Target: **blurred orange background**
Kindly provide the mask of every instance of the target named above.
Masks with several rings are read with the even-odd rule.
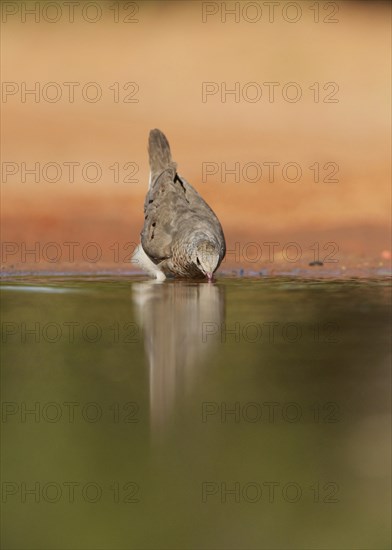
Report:
[[[83,12],[83,2],[75,9],[72,23],[62,1],[57,11],[40,3],[37,14],[24,14],[26,3],[4,1],[2,31],[2,268],[6,271],[44,270],[65,271],[137,270],[128,259],[138,240],[143,221],[143,202],[148,183],[147,139],[150,128],[160,128],[167,136],[180,172],[203,196],[221,219],[230,252],[221,268],[259,269],[287,264],[291,268],[325,257],[333,250],[328,243],[334,243],[339,266],[367,271],[387,267],[390,259],[390,4],[373,2],[319,2],[317,14],[311,2],[297,2],[300,12],[282,1],[271,16],[264,2],[194,2],[95,3]],[[287,262],[286,244],[295,241],[303,251],[298,262]],[[267,242],[276,241],[274,263],[269,262]],[[277,163],[273,181],[269,181],[269,163]],[[38,243],[36,255],[24,253]],[[74,163],[74,180],[70,181],[70,163]],[[23,172],[36,166],[37,176]],[[70,102],[70,87],[73,82],[74,102]],[[292,101],[299,89],[302,94],[298,101]],[[302,173],[297,182],[295,176],[299,166]],[[24,93],[35,86],[36,94]],[[94,101],[97,89],[103,96]],[[269,95],[274,81],[274,99]],[[314,257],[318,245],[321,257]]]

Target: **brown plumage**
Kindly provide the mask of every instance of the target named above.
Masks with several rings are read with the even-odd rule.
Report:
[[[225,256],[225,240],[220,222],[212,210],[192,186],[181,176],[177,173],[177,164],[172,161],[169,143],[163,133],[158,129],[150,131],[149,142],[150,182],[144,206],[145,221],[141,236],[141,244],[134,256],[134,261],[140,263],[141,267],[153,274],[159,279],[164,279],[166,275],[193,278],[208,277],[209,281]]]

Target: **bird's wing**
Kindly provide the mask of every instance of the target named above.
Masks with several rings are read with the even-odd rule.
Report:
[[[159,178],[158,182],[152,184],[146,198],[144,212],[145,217],[144,226],[141,235],[141,241],[143,248],[149,257],[156,263],[157,263],[172,256],[172,245],[178,234],[181,233],[181,227],[190,214],[189,209],[189,205],[185,199],[182,187],[175,181],[175,177],[169,171],[163,173]]]
[[[223,233],[221,225],[215,213],[196,190],[184,177],[177,174],[177,177],[183,189],[190,209],[209,224],[211,228],[217,236],[223,238]]]

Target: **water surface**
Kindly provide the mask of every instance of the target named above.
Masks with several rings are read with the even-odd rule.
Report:
[[[5,278],[2,287],[2,449],[3,547],[11,549],[340,549],[345,548],[384,549],[390,542],[390,316],[390,283],[386,278],[339,280],[284,278],[220,278],[215,284],[174,281],[160,284],[140,277],[25,276]]]

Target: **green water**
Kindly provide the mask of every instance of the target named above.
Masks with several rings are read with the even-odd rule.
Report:
[[[390,285],[388,280],[309,280],[278,278],[221,278],[216,284],[173,282],[158,284],[135,277],[34,277],[4,279],[2,289],[2,549],[110,549],[302,549],[384,549],[390,546]]]

